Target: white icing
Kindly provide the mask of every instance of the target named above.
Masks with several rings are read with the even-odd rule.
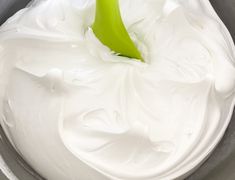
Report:
[[[76,179],[97,180],[113,179],[124,180],[168,180],[177,178],[181,179],[191,172],[206,159],[221,139],[230,120],[234,103],[235,70],[234,65],[234,45],[231,37],[207,0],[119,0],[124,22],[131,36],[144,56],[146,63],[142,63],[114,55],[110,50],[98,41],[90,28],[94,18],[95,9],[93,0],[45,0],[35,2],[29,7],[19,12],[6,22],[0,29],[0,106],[1,124],[14,147],[37,172],[47,179],[54,180],[72,180]]]

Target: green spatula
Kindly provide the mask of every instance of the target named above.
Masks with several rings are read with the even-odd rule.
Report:
[[[134,58],[144,62],[144,61],[139,51],[131,39],[123,23],[120,12],[119,7],[119,1],[117,0],[96,0],[96,14],[95,21],[92,27],[94,32],[96,36],[103,44],[107,46],[113,51],[122,56],[125,56],[130,58]]]

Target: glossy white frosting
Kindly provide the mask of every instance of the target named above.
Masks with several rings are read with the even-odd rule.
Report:
[[[107,179],[124,180],[162,180],[181,179],[189,174],[205,160],[221,139],[227,127],[231,116],[234,103],[235,69],[234,46],[231,36],[211,6],[208,0],[119,0],[124,22],[131,36],[142,53],[147,64],[117,56],[99,42],[90,28],[94,19],[95,7],[94,0],[41,0],[33,3],[27,8],[20,11],[5,23],[0,29],[0,110],[1,124],[14,147],[37,172],[47,179],[52,180],[103,180]]]

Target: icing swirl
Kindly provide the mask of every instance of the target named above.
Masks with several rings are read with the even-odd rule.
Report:
[[[94,19],[95,8],[93,0],[76,1],[72,0],[47,0],[45,1],[36,1],[29,7],[20,11],[6,22],[0,29],[0,107],[1,123],[9,139],[16,149],[34,169],[47,179],[68,180],[80,179],[93,180],[117,179],[134,180],[152,180],[184,178],[206,159],[215,147],[223,135],[231,117],[234,101],[235,74],[234,61],[234,45],[232,39],[227,30],[214,11],[208,0],[121,0],[120,5],[124,22],[132,38],[142,53],[147,63],[136,62],[124,57],[117,56],[97,40],[90,27]]]

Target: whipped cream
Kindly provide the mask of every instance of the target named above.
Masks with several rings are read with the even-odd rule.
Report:
[[[123,19],[129,33],[142,53],[146,64],[123,57],[118,56],[98,41],[90,28],[94,20],[95,8],[95,0],[42,0],[35,1],[28,7],[20,11],[8,20],[0,29],[0,121],[11,143],[24,159],[43,177],[50,180],[103,180],[107,179],[124,180],[160,180],[183,179],[198,167],[211,153],[222,137],[229,123],[234,105],[235,71],[235,48],[230,34],[217,15],[208,0],[120,0],[120,6]]]

